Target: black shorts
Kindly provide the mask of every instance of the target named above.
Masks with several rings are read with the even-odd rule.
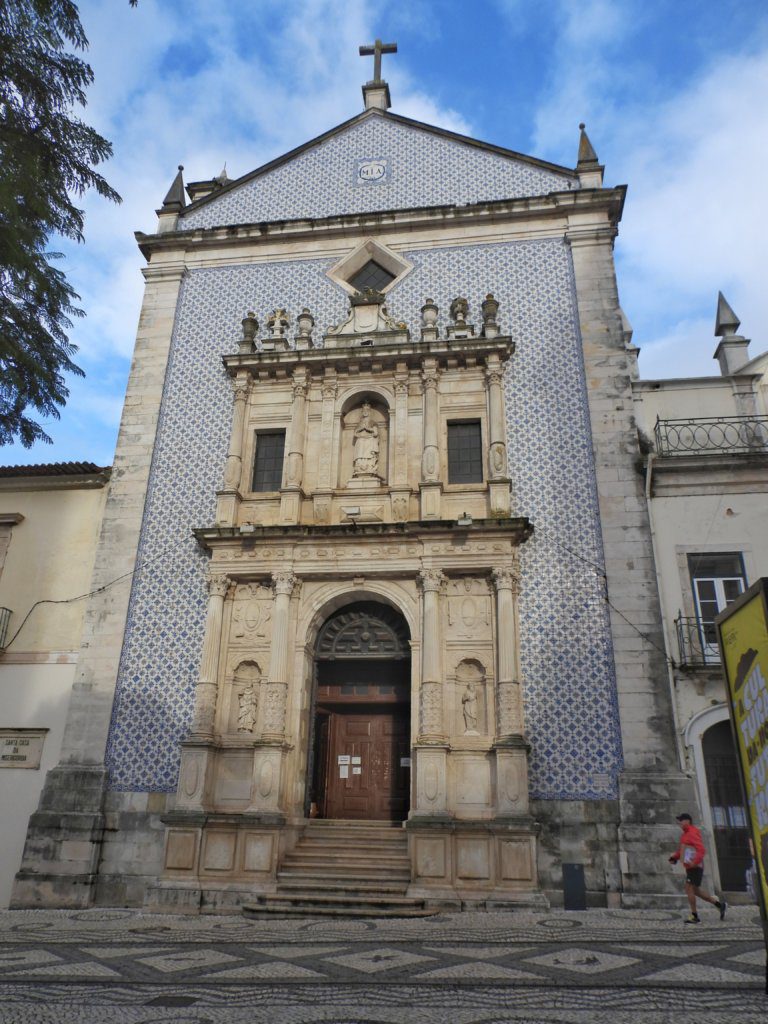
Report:
[[[701,886],[704,870],[702,866],[697,866],[695,867],[690,867],[686,868],[686,881],[697,887]]]

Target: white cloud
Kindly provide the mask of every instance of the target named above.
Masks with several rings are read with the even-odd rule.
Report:
[[[624,181],[630,186],[616,251],[621,302],[635,329],[635,342],[643,349],[639,367],[644,377],[664,377],[678,374],[705,375],[720,372],[711,358],[716,344],[712,334],[717,293],[721,288],[742,320],[744,333],[756,335],[751,355],[768,348],[768,291],[765,287],[766,243],[765,218],[754,196],[768,158],[768,48],[758,34],[726,57],[712,47],[710,64],[674,92],[662,96],[652,62],[646,62],[629,43],[628,35],[647,14],[634,5],[595,0],[580,4],[557,0],[551,63],[557,72],[545,86],[535,114],[534,153],[562,162],[576,162],[577,124],[583,119],[600,158],[606,165],[606,185]]]

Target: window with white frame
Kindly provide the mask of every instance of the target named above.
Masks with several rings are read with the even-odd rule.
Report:
[[[695,607],[697,626],[703,656],[705,663],[718,663],[720,659],[715,626],[715,617],[746,589],[746,579],[741,553],[705,553],[688,555],[688,562]]]

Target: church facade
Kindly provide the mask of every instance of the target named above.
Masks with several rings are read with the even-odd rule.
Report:
[[[589,903],[630,906],[668,898],[671,882],[664,858],[676,812],[694,801],[691,782],[679,769],[632,399],[633,351],[618,299],[612,250],[626,192],[603,186],[603,169],[582,129],[577,166],[569,170],[391,114],[387,84],[375,79],[364,87],[364,112],[243,179],[191,183],[187,204],[180,172],[159,212],[157,233],[136,236],[147,261],[145,298],[91,589],[127,574],[131,579],[91,597],[59,764],[47,777],[14,888],[13,905],[140,904],[195,912],[228,909],[278,889],[282,864],[314,821],[402,822],[408,848],[408,896],[451,905],[537,905],[562,899],[564,870],[580,869]]]

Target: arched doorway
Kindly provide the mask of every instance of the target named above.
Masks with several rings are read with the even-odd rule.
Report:
[[[733,892],[746,890],[746,872],[751,863],[748,841],[749,831],[747,818],[743,803],[738,773],[737,754],[734,745],[729,720],[724,720],[713,725],[702,735],[702,747],[714,840],[722,889]]]
[[[326,819],[403,820],[408,814],[410,786],[410,637],[405,620],[396,610],[382,603],[367,601],[346,605],[332,614],[320,628],[315,648],[315,680],[313,710],[313,741],[310,747],[310,813]]]

